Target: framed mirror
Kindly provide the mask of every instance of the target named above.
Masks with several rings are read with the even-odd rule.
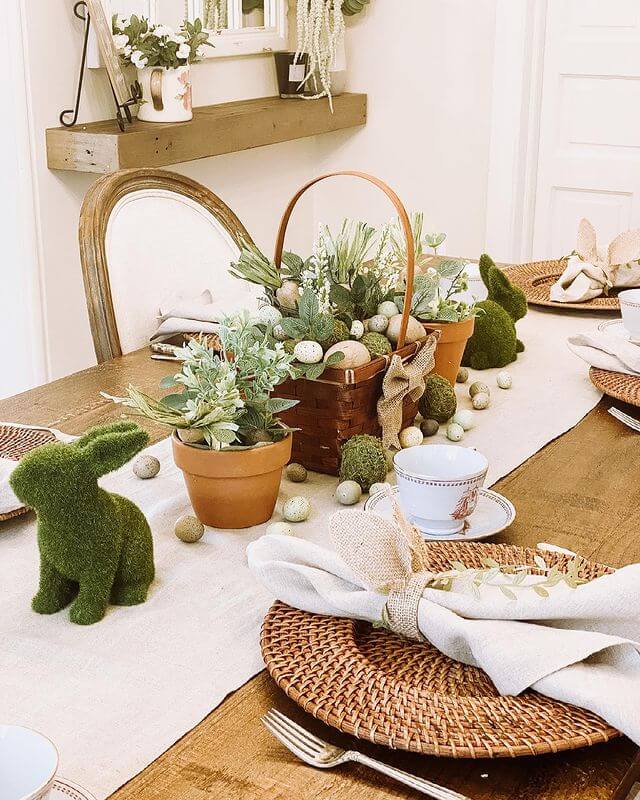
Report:
[[[211,40],[215,48],[207,48],[206,58],[225,57],[269,52],[287,49],[287,0],[101,0],[108,18],[115,14],[128,17],[132,14],[148,17],[152,23],[163,23],[177,29],[185,18],[191,20],[199,17],[206,27],[213,28],[217,19],[221,32]],[[91,62],[88,66],[100,66]]]

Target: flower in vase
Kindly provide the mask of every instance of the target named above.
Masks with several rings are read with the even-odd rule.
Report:
[[[123,52],[129,43],[129,37],[125,34],[116,34],[113,38],[115,47],[119,52]]]
[[[190,55],[191,50],[190,46],[186,43],[181,43],[178,48],[176,54],[178,58],[183,59],[188,59]]]
[[[147,66],[148,60],[141,51],[137,50],[131,53],[131,61],[134,66],[139,69],[142,69]]]
[[[173,29],[168,26],[160,24],[155,26],[152,31],[155,36],[159,38],[166,37],[170,38],[173,37],[174,33]]]

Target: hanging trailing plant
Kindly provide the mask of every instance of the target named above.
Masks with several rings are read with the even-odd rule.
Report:
[[[341,0],[297,0],[297,44],[295,62],[302,63],[303,54],[307,55],[307,73],[304,79],[305,84],[315,75],[320,84],[319,90],[315,94],[305,96],[305,99],[316,99],[327,96],[333,111],[330,71],[344,37],[345,25]]]

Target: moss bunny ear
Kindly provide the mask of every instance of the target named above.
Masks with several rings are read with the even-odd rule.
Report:
[[[99,477],[115,470],[127,463],[141,450],[149,443],[149,435],[143,430],[134,424],[132,429],[118,430],[116,426],[107,426],[107,432],[98,433],[81,447],[82,455],[87,459],[89,468],[95,476]]]
[[[495,268],[495,263],[487,253],[481,255],[479,262],[479,271],[484,284],[489,290],[490,286],[490,276],[492,268]]]
[[[100,436],[112,432],[125,432],[139,429],[139,427],[135,422],[129,421],[121,421],[113,423],[94,427],[86,431],[84,435],[75,441],[74,445],[81,448]]]

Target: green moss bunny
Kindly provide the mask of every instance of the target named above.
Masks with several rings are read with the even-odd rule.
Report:
[[[38,542],[40,553],[40,576],[39,589],[32,602],[33,609],[40,614],[54,614],[74,601],[70,611],[70,621],[79,624],[92,624],[102,619],[108,604],[132,605],[144,602],[150,585],[154,578],[153,544],[148,522],[138,507],[127,498],[105,491],[98,486],[98,478],[124,465],[148,443],[148,434],[130,421],[90,429],[83,437],[70,444],[53,443],[37,448],[24,456],[10,477],[11,487],[22,502],[36,511],[38,522]]]
[[[461,365],[479,370],[503,367],[516,360],[518,353],[524,351],[524,344],[517,338],[515,322],[527,314],[527,303],[525,295],[520,288],[513,286],[505,274],[499,269],[488,255],[482,254],[479,264],[481,277],[488,291],[488,298],[477,303],[476,307],[481,310],[475,320],[474,333],[467,343]]]

